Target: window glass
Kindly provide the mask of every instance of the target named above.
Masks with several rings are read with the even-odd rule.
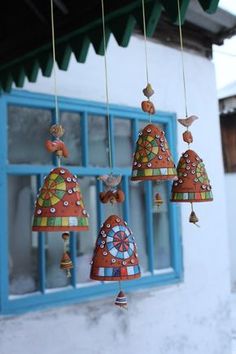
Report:
[[[131,166],[132,160],[132,146],[131,121],[127,119],[123,119],[115,118],[113,123],[114,131],[115,153],[115,160],[116,166],[123,167],[127,167]]]
[[[90,165],[100,167],[107,167],[109,163],[108,152],[107,126],[107,120],[105,116],[101,117],[102,116],[88,116],[88,131],[89,149]]]
[[[62,139],[66,145],[69,151],[69,155],[67,159],[63,159],[63,164],[66,165],[77,165],[77,166],[82,164],[82,160],[81,137],[81,118],[79,113],[63,112],[61,114],[61,123],[65,130],[65,133]]]
[[[44,142],[49,138],[49,129],[51,125],[51,112],[47,110],[15,106],[11,105],[8,109],[8,159],[10,163],[23,164],[31,163],[38,164],[50,164],[52,157],[47,151],[44,146]]]
[[[36,177],[26,176],[9,176],[8,181],[9,228],[9,270],[10,294],[23,294],[33,292],[37,289],[38,285],[37,272],[37,247],[34,248],[31,227],[32,221],[33,196],[31,187]]]

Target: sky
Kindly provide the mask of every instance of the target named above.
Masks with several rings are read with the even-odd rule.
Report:
[[[220,46],[213,46],[213,59],[215,64],[216,72],[216,76],[217,88],[219,89],[223,87],[236,80],[236,35],[230,39],[224,40],[224,45]],[[232,13],[236,16],[236,0],[220,0],[219,6],[225,10]]]

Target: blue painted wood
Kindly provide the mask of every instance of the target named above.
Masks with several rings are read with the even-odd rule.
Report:
[[[148,267],[150,272],[153,274],[154,270],[154,241],[153,236],[154,238],[153,227],[153,211],[152,182],[150,181],[146,181],[145,184],[145,212],[147,239],[148,262]]]
[[[8,300],[8,266],[7,213],[7,175],[46,175],[52,169],[54,165],[41,165],[7,164],[7,138],[6,133],[7,104],[54,110],[54,98],[49,95],[36,94],[23,91],[13,90],[12,94],[3,94],[0,98],[0,140],[3,145],[0,149],[0,165],[1,169],[0,180],[0,191],[3,201],[4,208],[0,206],[0,212],[4,218],[3,227],[0,231],[0,310],[2,314],[16,313],[51,306],[56,306],[72,302],[80,302],[117,293],[117,284],[109,283],[84,286],[80,288],[76,288],[76,270],[72,272],[72,279],[71,286],[61,291],[52,292],[48,293],[45,287],[45,268],[44,235],[39,235],[39,257],[40,261],[39,272],[40,284],[39,293],[20,298]],[[145,209],[147,236],[147,246],[149,258],[149,270],[152,275],[144,277],[138,280],[123,282],[122,286],[128,292],[135,289],[176,283],[183,279],[182,249],[179,216],[179,210],[174,204],[168,203],[170,226],[171,252],[171,264],[174,271],[158,274],[154,270],[154,262],[152,200],[152,183],[148,181],[145,185],[145,194],[146,198]],[[89,158],[87,128],[87,114],[106,115],[106,104],[59,97],[59,111],[79,112],[82,116],[81,124],[83,157],[83,167],[71,166],[69,168],[73,174],[77,174],[81,176],[97,176],[110,173],[110,168],[99,168],[89,166]],[[113,117],[117,116],[122,119],[130,119],[132,124],[132,144],[134,149],[138,134],[140,120],[148,122],[145,114],[139,108],[122,107],[115,105],[110,105],[111,123],[109,128],[113,133]],[[164,125],[170,147],[176,161],[176,118],[174,113],[159,112],[152,118],[152,122]],[[130,216],[129,193],[129,177],[131,173],[131,168],[121,168],[114,166],[113,173],[124,175],[122,186],[127,198],[123,206],[124,218],[129,222]],[[99,227],[104,220],[104,207],[99,201],[99,192],[103,191],[102,181],[96,180],[97,194],[97,219]],[[76,237],[71,236],[71,256],[75,261],[76,255]],[[112,133],[112,139],[114,145],[114,137]],[[170,191],[171,184],[169,183],[168,187]]]
[[[71,271],[71,285],[74,287],[76,287],[77,279],[77,267],[80,265],[77,265],[77,256],[76,258],[77,252],[77,239],[76,234],[75,232],[71,232],[70,235],[70,256],[73,263],[74,267]]]
[[[45,233],[39,232],[38,233],[38,265],[39,285],[39,290],[43,293],[45,293],[46,285],[46,267],[45,248]],[[38,175],[37,178],[37,191],[42,185],[44,180],[43,175]]]
[[[110,119],[108,121],[108,127],[110,138],[110,143],[109,141],[110,146],[108,146],[109,153],[111,156],[111,166],[112,172],[115,165],[116,165],[115,156],[115,152],[114,135],[114,127],[113,129],[114,121],[114,117],[110,112]],[[109,160],[108,162],[110,163]]]
[[[83,167],[88,167],[89,163],[89,152],[88,133],[88,116],[87,112],[83,112],[81,115],[81,140],[82,158],[82,163]]]
[[[129,180],[128,176],[123,176],[122,181],[122,189],[125,195],[125,201],[124,201],[122,206],[123,208],[123,215],[125,220],[128,224],[129,226],[130,222],[130,204],[129,187]]]
[[[7,110],[6,101],[3,95],[0,99],[0,140],[1,144],[0,149],[0,194],[1,198],[0,209],[1,220],[0,237],[0,311],[3,312],[7,305],[9,289],[8,268],[8,204],[8,187],[6,170],[7,158],[7,134],[6,136],[7,128]]]

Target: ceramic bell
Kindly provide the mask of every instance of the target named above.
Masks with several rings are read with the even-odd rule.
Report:
[[[125,222],[119,217],[115,215],[112,215],[107,218],[101,228],[97,239],[93,257],[91,264],[91,269],[90,278],[95,280],[106,281],[119,281],[135,279],[140,277],[140,270],[136,244],[131,231]],[[123,291],[121,289],[115,300],[115,304],[120,307],[127,307],[127,299]]]
[[[62,231],[80,231],[88,229],[88,214],[85,209],[80,189],[76,176],[73,176],[66,168],[58,167],[51,171],[49,175],[46,178],[37,198],[34,215],[32,231],[45,231],[49,232]]]
[[[177,202],[201,202],[212,201],[213,197],[210,182],[207,175],[204,164],[202,160],[194,151],[189,149],[184,153],[182,155],[177,166],[178,180],[174,181],[172,188],[172,193],[171,200]]]
[[[131,180],[172,180],[177,178],[177,174],[174,162],[165,137],[165,133],[156,126],[152,124],[148,124],[139,135],[136,145],[136,149],[133,160],[132,175]]]

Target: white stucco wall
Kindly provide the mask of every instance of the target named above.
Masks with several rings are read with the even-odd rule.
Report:
[[[224,178],[221,151],[214,68],[210,61],[194,54],[186,53],[185,58],[189,113],[198,115],[200,119],[193,126],[194,143],[193,147],[203,159],[212,183],[215,202],[198,204],[194,207],[200,219],[200,229],[188,223],[189,205],[182,205],[182,221],[184,260],[184,282],[177,286],[142,291],[129,296],[129,312],[123,312],[111,305],[111,299],[107,299],[34,313],[4,320],[0,324],[0,353],[51,354],[73,353],[90,354],[133,354],[230,354],[229,291],[229,257],[225,205]],[[117,104],[138,107],[143,97],[142,90],[145,85],[144,52],[144,43],[140,37],[133,37],[128,48],[120,48],[112,38],[109,43],[108,58],[110,101]],[[184,109],[182,85],[181,59],[178,51],[149,41],[148,46],[150,80],[156,92],[154,99],[157,109],[176,112],[179,117],[184,116]],[[69,72],[58,72],[58,90],[60,95],[104,102],[105,98],[104,85],[104,58],[96,55],[91,47],[86,64],[79,64],[71,60]],[[40,77],[37,84],[26,84],[25,89],[52,94],[53,80]],[[181,138],[183,130],[179,125],[179,153],[183,152],[186,147]]]
[[[230,258],[231,280],[231,285],[232,291],[236,292],[236,237],[235,226],[234,222],[235,214],[235,206],[234,208],[236,197],[236,187],[235,189],[236,181],[236,173],[226,173],[225,176],[226,199],[227,211],[227,222],[229,238],[230,252]]]

